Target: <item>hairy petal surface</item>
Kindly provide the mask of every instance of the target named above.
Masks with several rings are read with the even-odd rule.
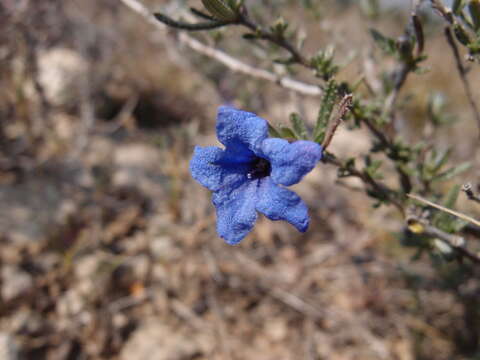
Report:
[[[302,177],[312,170],[321,158],[322,154],[322,147],[316,143],[302,140],[291,143],[283,139],[275,138],[270,138],[263,141],[261,146],[261,150],[263,154],[270,162],[272,168],[271,175],[272,180],[277,184],[288,186],[298,183]]]
[[[248,164],[232,162],[236,159],[230,157],[223,150],[217,147],[203,147],[195,146],[194,154],[190,162],[190,170],[192,177],[202,185],[212,191],[216,191],[225,188],[235,188],[247,180],[246,174],[249,168]]]
[[[244,156],[247,153],[256,153],[262,141],[268,137],[268,125],[266,121],[255,114],[226,106],[221,106],[218,111],[216,128],[219,141],[226,146],[227,151],[240,154]]]
[[[309,222],[308,208],[299,196],[295,193],[276,184],[269,178],[265,178],[260,181],[260,183],[257,194],[258,198],[256,205],[256,209],[272,220],[286,220],[301,232],[305,232],[308,228]]]
[[[217,232],[228,244],[233,245],[237,244],[252,230],[257,218],[255,207],[257,200],[256,194],[257,190],[258,180],[244,183],[236,189],[223,189],[212,194],[212,201],[216,208],[217,218]]]

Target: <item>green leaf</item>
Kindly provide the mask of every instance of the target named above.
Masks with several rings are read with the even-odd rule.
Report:
[[[369,17],[374,18],[378,16],[380,12],[380,7],[379,0],[363,0],[360,2],[361,10]]]
[[[203,4],[210,14],[219,20],[224,21],[233,21],[237,19],[237,14],[230,5],[226,3],[222,0],[202,0]]]
[[[314,131],[313,135],[314,141],[321,144],[324,140],[330,117],[333,110],[334,106],[337,96],[337,85],[334,80],[330,80],[327,84],[321,103],[316,125]]]
[[[475,31],[478,31],[480,28],[480,0],[470,0],[468,4],[469,10],[472,20]]]
[[[370,34],[372,35],[373,39],[379,48],[383,50],[387,55],[396,55],[397,51],[395,39],[389,38],[383,35],[378,31],[372,28],[371,30],[370,28]]]
[[[446,232],[451,233],[455,232],[460,226],[460,229],[463,225],[459,223],[457,218],[443,211],[439,211],[433,216],[432,222],[435,226]],[[450,189],[445,198],[443,202],[443,206],[450,209],[453,209],[458,198],[460,191],[460,185],[455,185]]]
[[[290,116],[290,121],[292,125],[294,131],[299,139],[308,139],[308,132],[304,122],[297,113],[292,113]]]
[[[454,207],[455,204],[458,198],[458,197],[460,190],[460,185],[454,185],[450,190],[447,195],[446,197],[443,205],[448,208],[450,208]]]
[[[463,10],[466,5],[466,0],[454,0],[452,6],[452,10],[455,15],[459,15]]]
[[[356,159],[352,157],[349,157],[345,162],[343,166],[338,168],[337,175],[340,178],[350,176],[351,172],[351,169],[355,168],[355,165]]]
[[[283,125],[280,129],[281,138],[288,139],[298,139],[297,136],[293,130],[288,127],[284,126]]]
[[[437,92],[434,92],[429,95],[427,112],[428,110],[428,115],[434,126],[438,127],[439,126],[454,123],[455,119],[446,109],[446,100],[445,96],[441,93]]]
[[[245,33],[247,34],[243,34],[242,37],[246,40],[257,40],[259,37],[259,35],[255,33]]]
[[[379,179],[383,178],[383,175],[379,173],[378,172],[382,164],[382,161],[377,159],[372,159],[368,154],[365,158],[366,166],[364,170],[370,177],[375,179]]]
[[[432,181],[443,181],[448,180],[458,175],[463,172],[467,171],[471,167],[471,163],[469,162],[464,162],[455,167],[451,168],[435,177]]]
[[[470,36],[468,33],[464,28],[464,27],[457,23],[456,23],[453,28],[454,28],[454,32],[456,37],[459,42],[466,46],[468,46],[471,41]]]
[[[445,150],[437,152],[434,150],[432,153],[433,157],[431,170],[433,174],[436,174],[445,165],[449,158],[451,154],[451,150],[450,148]]]
[[[270,28],[271,33],[276,37],[279,39],[281,39],[285,37],[285,33],[289,25],[283,18],[280,18],[276,20],[276,22]]]
[[[320,51],[314,56],[310,59],[310,63],[311,67],[315,70],[315,76],[322,78],[326,81],[330,80],[339,70],[339,66],[334,64],[333,58],[334,58],[334,46],[327,46],[326,49]]]
[[[281,132],[274,127],[274,126],[269,123],[268,126],[269,130],[269,134],[271,137],[282,138]]]

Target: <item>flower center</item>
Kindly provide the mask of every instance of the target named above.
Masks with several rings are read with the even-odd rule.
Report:
[[[258,157],[252,162],[252,166],[251,169],[247,174],[247,178],[250,179],[256,179],[265,177],[271,174],[271,167],[270,163],[266,159]]]

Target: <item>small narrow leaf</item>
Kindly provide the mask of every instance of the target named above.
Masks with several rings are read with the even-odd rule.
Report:
[[[283,137],[282,136],[279,130],[277,130],[274,126],[269,123],[268,125],[269,131],[269,135],[272,137],[279,138]]]
[[[463,172],[468,170],[471,166],[471,162],[464,162],[457,166],[449,169],[443,173],[440,174],[432,180],[436,181],[443,181],[448,180],[458,175]]]
[[[282,126],[280,129],[281,138],[297,140],[298,138],[294,131],[288,127]]]
[[[457,222],[457,218],[443,211],[438,211],[432,219],[432,223],[439,228],[449,233],[453,231]],[[449,191],[445,197],[443,204],[444,208],[453,209],[458,198],[460,191],[460,185],[454,185]]]
[[[292,125],[294,131],[299,139],[308,139],[308,132],[304,122],[297,113],[292,113],[290,116],[290,121]]]
[[[378,31],[374,29],[370,29],[370,33],[372,36],[375,42],[379,48],[383,50],[386,54],[391,55],[395,55],[397,51],[396,48],[396,43],[394,39],[386,37]]]
[[[461,25],[457,23],[457,24],[454,25],[454,32],[456,37],[459,42],[466,46],[468,46],[471,41],[470,37],[468,33]]]
[[[226,21],[234,21],[237,19],[237,15],[233,9],[226,3],[222,0],[202,0],[202,2],[205,7],[210,13],[212,15],[219,20]]]
[[[480,0],[470,0],[468,4],[469,11],[472,19],[474,29],[477,31],[480,29]]]
[[[321,103],[316,125],[314,131],[313,137],[315,142],[322,143],[324,139],[328,125],[329,120],[334,107],[335,102],[337,95],[337,85],[334,80],[330,80],[327,84]]]
[[[466,0],[454,0],[452,6],[452,10],[455,15],[459,15],[462,11],[466,5]]]

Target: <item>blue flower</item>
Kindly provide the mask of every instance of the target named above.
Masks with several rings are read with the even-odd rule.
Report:
[[[217,232],[229,245],[237,244],[252,230],[257,218],[257,211],[272,220],[286,220],[301,232],[305,232],[309,224],[308,208],[297,194],[283,187],[298,183],[304,175],[311,171],[322,156],[322,146],[310,141],[296,141],[292,143],[280,138],[268,138],[268,126],[266,121],[255,114],[222,105],[219,109],[216,128],[219,141],[224,145],[225,149],[217,147],[196,147],[190,165],[190,170],[193,178],[213,192],[212,200],[217,213]]]

